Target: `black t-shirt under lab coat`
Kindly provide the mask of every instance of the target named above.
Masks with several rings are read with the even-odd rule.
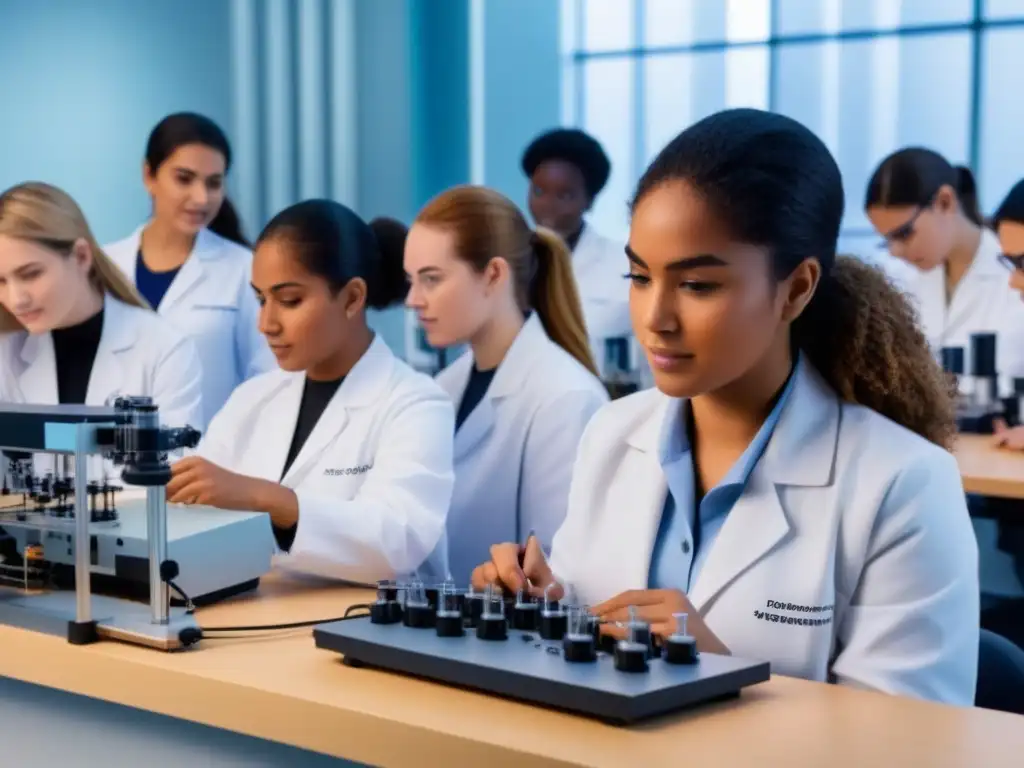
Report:
[[[469,378],[457,411],[455,427],[456,431],[484,397],[494,377],[497,368],[486,370],[479,370],[474,363]]]
[[[81,405],[85,404],[90,379],[103,329],[104,312],[102,308],[96,315],[76,325],[51,331],[56,371],[58,404],[65,405]],[[17,451],[0,451],[0,455],[8,461],[31,459],[32,453]],[[5,489],[7,480],[6,467],[0,465],[0,474],[3,478]]]
[[[102,308],[98,313],[83,322],[73,326],[53,330],[51,334],[54,352],[57,382],[58,404],[85,404],[88,387],[103,329],[104,312]]]
[[[345,378],[329,381],[313,381],[306,377],[294,433],[281,476],[282,481],[343,381]],[[298,524],[285,528],[273,526],[273,531],[279,547],[284,551],[289,551],[294,541]]]

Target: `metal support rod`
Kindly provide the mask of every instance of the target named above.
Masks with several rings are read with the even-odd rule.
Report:
[[[75,498],[74,502],[75,524],[75,535],[74,539],[75,561],[76,623],[86,623],[91,621],[91,565],[90,514],[87,497],[88,469],[88,450],[94,428],[89,425],[82,424],[77,427],[75,434],[74,475]]]
[[[978,376],[973,378],[973,390],[971,400],[974,405],[978,407],[991,407],[999,402],[998,377]]]
[[[153,624],[166,625],[169,621],[169,585],[161,578],[161,564],[167,559],[167,524],[166,485],[147,486],[146,496],[147,518],[147,534],[149,549],[149,574],[151,619]]]

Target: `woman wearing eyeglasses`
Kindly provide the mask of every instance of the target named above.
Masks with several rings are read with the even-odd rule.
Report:
[[[1009,285],[1024,299],[1024,180],[1020,180],[1013,186],[991,219],[990,225],[997,235],[1004,261],[1014,269],[1010,272]]]
[[[1008,284],[1024,302],[1024,180],[1021,180],[1011,189],[989,221],[989,225],[997,236],[1001,253],[1000,257],[1009,272]],[[1003,424],[997,422],[995,440],[996,446],[1014,450],[1024,450],[1024,426],[1019,426],[1009,429]]]
[[[936,354],[944,347],[959,347],[969,351],[971,335],[981,332],[997,332],[997,364],[1001,376],[1024,376],[1024,304],[1007,283],[1007,268],[1000,258],[1001,248],[996,235],[985,228],[979,208],[973,174],[966,167],[955,167],[933,150],[912,147],[897,151],[882,162],[869,181],[865,202],[866,213],[874,228],[884,239],[891,253],[915,267],[918,273],[908,286],[917,306],[925,334]]]
[[[1022,588],[1024,588],[1024,523],[1008,518],[1004,518],[998,521],[998,533],[995,539],[997,551],[990,551],[989,563],[1003,560],[1004,586],[1000,593],[1019,599],[998,603],[982,612],[982,626],[1008,638],[1024,648],[1024,626],[1020,620]],[[999,206],[989,223],[998,238],[1003,260],[1010,271],[1008,285],[1019,294],[1024,305],[1024,179],[1015,184]],[[1009,427],[997,421],[993,441],[996,447],[1012,451],[1024,451],[1024,426]],[[985,500],[972,500],[972,506],[985,505]],[[1017,588],[1012,584],[1013,578],[1016,574]]]
[[[886,157],[869,181],[865,208],[874,227],[884,238],[892,254],[916,267],[919,273],[908,288],[918,304],[923,329],[936,355],[942,347],[962,347],[968,355],[972,333],[997,332],[997,366],[1002,376],[1024,376],[1024,302],[1010,286],[1011,267],[1006,263],[998,236],[985,226],[978,208],[974,178],[967,168],[951,166],[942,156],[928,149],[906,148]],[[991,566],[981,578],[981,589],[986,594],[1016,597],[1022,588],[1005,562],[993,570],[991,565],[1006,557],[993,543],[998,537],[996,521],[976,516],[972,521],[981,552],[980,560]],[[995,441],[1009,443],[1019,436],[997,423]],[[971,497],[970,508],[979,513],[986,502]],[[1007,238],[1012,231],[1007,225],[1003,233]]]

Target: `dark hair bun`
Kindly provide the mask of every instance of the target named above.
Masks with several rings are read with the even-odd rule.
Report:
[[[399,220],[387,217],[379,217],[372,220],[369,225],[373,231],[377,241],[381,258],[379,279],[368,297],[368,304],[375,309],[384,309],[403,301],[407,296],[409,285],[404,269],[404,252],[408,231],[406,225]]]
[[[961,198],[965,197],[974,198],[977,193],[977,188],[975,178],[973,172],[965,166],[955,166],[954,170],[956,174],[956,191]]]
[[[361,278],[367,285],[367,306],[376,309],[384,309],[403,299],[408,289],[402,265],[406,227],[394,219],[376,219],[370,225],[349,208],[335,201],[326,199],[312,199],[297,203],[278,213],[265,227],[257,242],[263,242],[279,239],[288,245],[307,271],[326,280],[335,293],[354,278]]]

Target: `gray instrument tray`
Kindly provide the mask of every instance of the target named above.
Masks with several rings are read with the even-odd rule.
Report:
[[[673,665],[658,657],[650,659],[648,672],[631,673],[616,671],[613,656],[599,652],[597,662],[571,663],[562,659],[560,642],[542,640],[538,633],[509,630],[507,641],[478,640],[474,629],[467,628],[464,637],[439,638],[433,629],[417,629],[398,624],[373,624],[367,616],[319,625],[314,630],[315,646],[343,654],[346,665],[374,667],[594,717],[616,724],[625,724],[718,699],[738,695],[741,688],[769,680],[770,663],[703,653],[695,665]]]

